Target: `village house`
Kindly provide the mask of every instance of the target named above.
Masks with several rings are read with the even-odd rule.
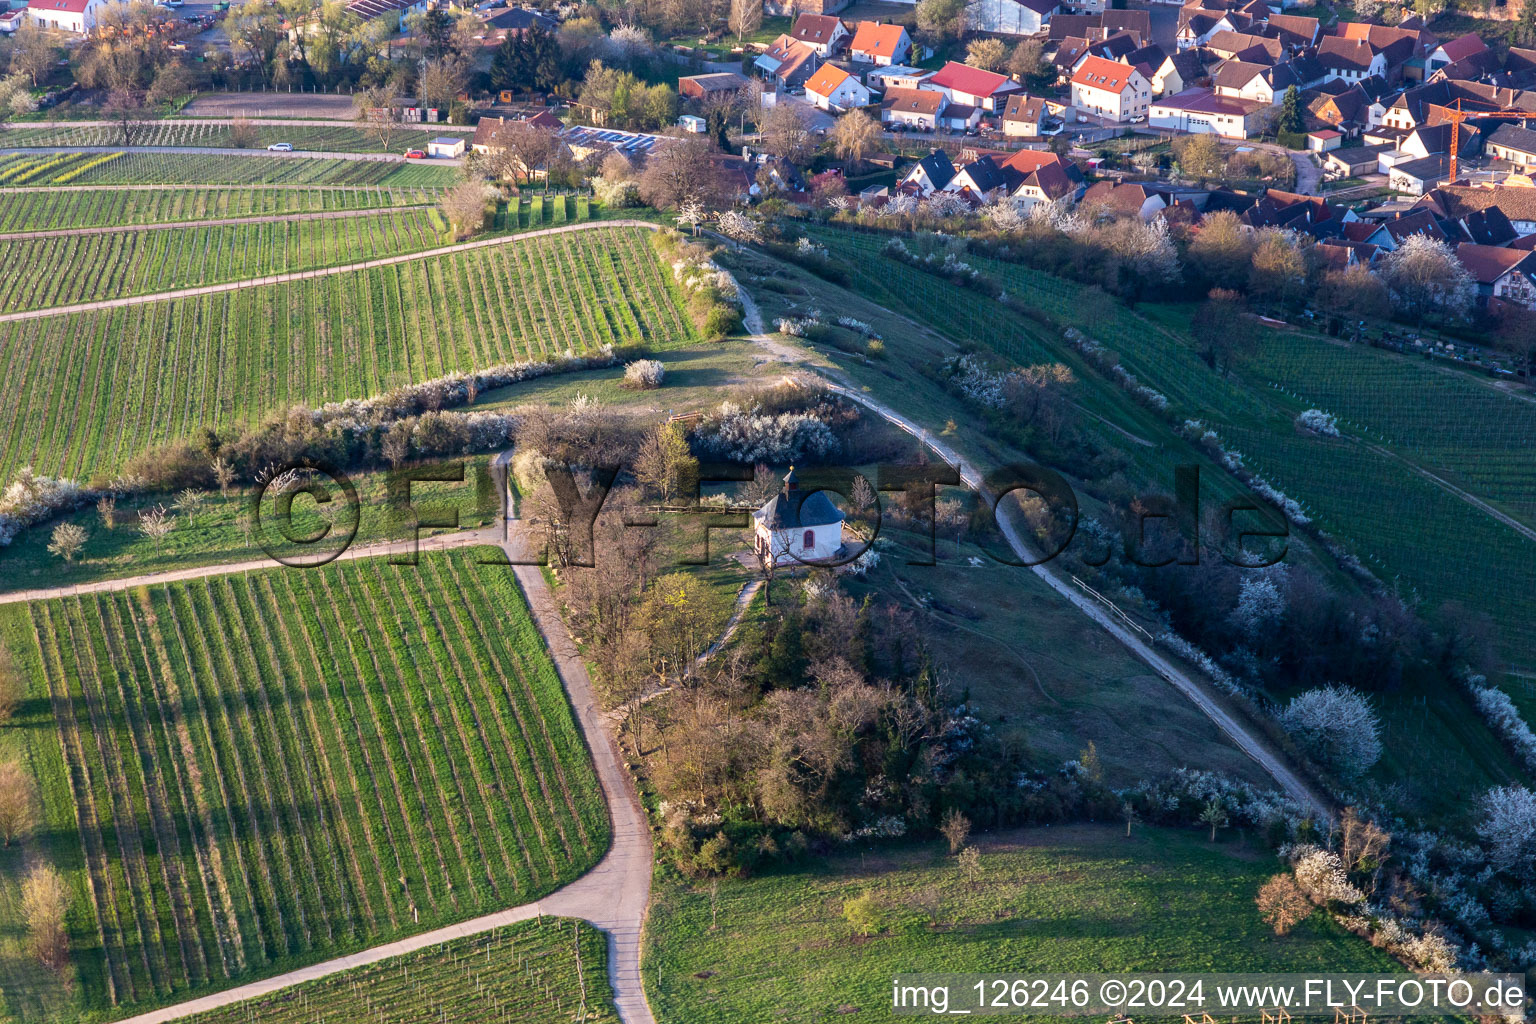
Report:
[[[934,131],[938,126],[938,119],[947,104],[947,97],[941,92],[917,89],[891,88],[884,92],[881,103],[881,119],[884,124],[900,123],[922,131]]]
[[[1324,38],[1317,51],[1317,58],[1323,66],[1326,80],[1341,79],[1348,81],[1359,81],[1375,76],[1385,76],[1387,69],[1387,60],[1382,54],[1375,52],[1365,40],[1329,36]]]
[[[785,34],[776,38],[766,52],[755,58],[754,65],[767,79],[779,88],[790,89],[803,85],[820,66],[821,60],[813,48]]]
[[[1148,123],[1155,127],[1166,128],[1198,134],[1209,133],[1232,139],[1246,139],[1255,129],[1264,111],[1270,109],[1270,105],[1264,102],[1216,95],[1211,89],[1198,87],[1151,102]]]
[[[1150,80],[1154,96],[1173,95],[1197,86],[1207,77],[1204,63],[1197,49],[1178,52],[1168,56],[1154,72]]]
[[[789,35],[796,40],[810,46],[821,58],[829,58],[839,50],[843,41],[852,35],[843,21],[834,15],[806,13],[799,16],[794,23]]]
[[[1529,308],[1536,304],[1536,253],[1520,249],[1463,243],[1456,245],[1456,257],[1468,271],[1476,283],[1479,297],[1486,300],[1491,298]]]
[[[1042,134],[1042,126],[1049,116],[1046,100],[1041,97],[1035,97],[1024,94],[1015,94],[1008,97],[1002,117],[1005,137],[1036,138]]]
[[[904,26],[897,24],[885,24],[875,21],[860,21],[849,45],[849,58],[855,61],[883,66],[900,65],[909,58],[912,48],[911,39]]]
[[[858,79],[834,64],[826,63],[805,83],[806,98],[816,106],[827,111],[840,112],[867,105],[870,101],[870,92]]]
[[[1390,188],[1411,195],[1420,195],[1447,179],[1449,170],[1449,158],[1444,155],[1434,155],[1395,163],[1388,169],[1388,183]]]
[[[45,28],[49,28],[76,35],[85,35],[95,28],[99,12],[106,4],[107,0],[34,0],[25,9],[32,19]]]
[[[1080,64],[1071,81],[1071,98],[1073,106],[1079,111],[1092,113],[1116,122],[1122,122],[1146,118],[1151,102],[1151,85],[1143,75],[1135,69],[1103,58],[1090,56]]]
[[[1536,168],[1536,131],[1510,124],[1501,124],[1486,140],[1484,150],[1490,158],[1509,162],[1515,169],[1526,172]]]
[[[1082,174],[1075,165],[1048,151],[1022,149],[1011,154],[998,165],[1010,184],[1008,195],[1021,208],[1027,210],[1041,202],[1076,201],[1083,193],[1087,184]]]
[[[754,549],[760,558],[771,558],[774,565],[827,562],[843,554],[843,516],[823,491],[802,492],[799,487],[799,478],[791,466],[780,491],[752,514],[754,521]]]
[[[934,149],[927,156],[916,162],[898,184],[899,189],[924,197],[947,187],[955,176],[955,169],[947,153],[941,149]]]

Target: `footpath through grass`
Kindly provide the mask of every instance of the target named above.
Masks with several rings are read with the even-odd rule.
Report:
[[[178,1000],[535,899],[578,877],[601,857],[610,842],[606,811],[587,752],[552,664],[508,569],[478,565],[470,550],[423,556],[418,566],[392,566],[378,559],[303,571],[274,570],[0,609],[0,634],[28,677],[29,692],[17,722],[42,799],[42,824],[34,845],[7,853],[4,889],[13,887],[27,859],[51,861],[69,882],[70,998],[60,1002],[58,981],[39,978],[15,945],[0,951],[0,982],[9,1012],[22,1022],[94,1019]],[[8,914],[0,934],[20,934],[21,922]],[[14,892],[0,906],[15,913]]]
[[[1227,832],[1211,845],[1206,833],[1139,826],[1128,841],[1121,825],[1077,825],[1030,829],[979,837],[980,875],[969,882],[941,842],[869,847],[802,868],[740,880],[692,884],[671,874],[658,880],[647,930],[646,987],[657,1019],[717,1024],[772,1020],[792,1024],[848,1019],[863,1022],[897,1020],[890,1007],[891,978],[899,973],[1175,971],[1227,972],[1312,971],[1401,972],[1389,956],[1316,914],[1282,938],[1259,919],[1254,895],[1279,864],[1265,848]],[[846,901],[869,894],[881,901],[883,928],[870,938],[858,936],[843,915]]]
[[[607,948],[605,935],[581,921],[543,917],[422,951],[186,1019],[188,1024],[425,1024],[548,1024],[559,1021],[611,1024],[617,1020],[607,979]]]

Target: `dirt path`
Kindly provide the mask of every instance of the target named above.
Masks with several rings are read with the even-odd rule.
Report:
[[[1263,768],[1292,799],[1320,814],[1331,818],[1330,802],[1316,794],[1264,740],[1227,710],[1208,688],[1208,684],[1193,677],[1116,620],[1099,605],[1066,582],[1047,564],[1032,565],[1031,571],[1077,609],[1096,622],[1200,709],[1235,745]],[[910,434],[958,471],[964,484],[995,503],[983,483],[982,474],[960,454],[919,425],[863,392],[858,386],[825,367],[812,368],[829,379],[829,387]],[[737,286],[743,303],[745,324],[753,340],[777,360],[799,364],[805,353],[764,332],[762,315],[749,293]],[[1019,512],[1010,504],[997,504],[997,522],[1013,553],[1023,561],[1034,560],[1018,522]]]
[[[709,659],[727,644],[737,631],[751,602],[764,585],[764,580],[758,579],[743,585],[735,600],[732,613],[720,637],[707,648],[696,660],[695,669],[703,667]]]
[[[1429,481],[1448,493],[1532,541],[1536,541],[1536,530],[1473,494],[1451,483],[1423,466],[1388,448],[1357,438],[1356,442],[1373,452],[1398,462],[1417,475]]]
[[[645,997],[640,966],[653,863],[650,826],[613,739],[614,722],[599,709],[584,662],[559,613],[558,604],[538,565],[518,565],[511,567],[552,658],[589,749],[610,815],[612,844],[598,865],[578,880],[539,900],[129,1018],[117,1024],[161,1024],[254,998],[457,939],[480,934],[542,915],[580,918],[606,932],[608,945],[609,976],[620,1019],[625,1024],[656,1024]],[[270,560],[226,564],[122,579],[94,585],[0,595],[0,603],[44,599],[80,593],[124,590],[139,586],[275,567]],[[501,547],[511,559],[528,558],[531,546],[515,520],[504,525],[422,540],[421,550],[445,550],[483,544]],[[360,547],[341,556],[350,560],[410,550],[411,541]]]
[[[417,210],[430,206],[427,202],[402,205],[299,213],[204,219],[125,225],[115,225],[21,231],[0,234],[0,242],[131,232],[241,225],[280,222],[329,220],[382,215],[397,211]]]
[[[588,221],[455,244],[416,252],[329,267],[153,293],[0,314],[0,322],[34,319],[66,314],[236,291],[241,289],[323,277],[394,265],[427,258],[522,241],[526,239],[605,227],[639,227],[655,229],[658,225],[645,221],[616,219]]]

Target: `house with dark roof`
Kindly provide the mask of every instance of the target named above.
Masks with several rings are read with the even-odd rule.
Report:
[[[1491,159],[1507,161],[1520,171],[1529,171],[1536,167],[1536,131],[1510,124],[1502,124],[1487,137],[1483,150]]]
[[[1176,94],[1197,86],[1208,77],[1201,51],[1197,49],[1188,49],[1169,55],[1155,71],[1150,79],[1154,96],[1164,96]]]
[[[1426,75],[1453,66],[1461,67],[1466,71],[1480,71],[1492,70],[1497,64],[1497,55],[1492,52],[1480,35],[1472,32],[1442,43],[1432,50],[1425,58]]]
[[[1059,0],[974,0],[966,6],[966,25],[970,31],[1012,35],[1032,35],[1042,32],[1061,7]]]
[[[1293,49],[1309,48],[1316,45],[1321,36],[1321,29],[1319,19],[1312,17],[1278,14],[1271,14],[1266,20],[1264,34],[1274,37]]]
[[[1270,188],[1255,202],[1239,214],[1242,223],[1254,228],[1272,227],[1298,231],[1316,238],[1342,236],[1346,225],[1358,219],[1352,211],[1328,202],[1323,198],[1298,194]]]
[[[776,38],[766,51],[755,59],[754,66],[766,79],[782,88],[791,88],[803,85],[820,66],[822,62],[814,48],[793,38],[786,33]]]
[[[1471,275],[1477,286],[1479,297],[1485,300],[1494,299],[1530,308],[1536,303],[1536,253],[1520,249],[1462,243],[1456,246],[1455,255]]]
[[[1205,45],[1206,49],[1224,59],[1230,60],[1245,55],[1242,59],[1265,65],[1274,65],[1286,57],[1286,47],[1280,40],[1255,34],[1223,30],[1213,34]]]
[[[1536,233],[1536,188],[1501,184],[1493,186],[1444,185],[1424,195],[1416,205],[1429,208],[1441,217],[1461,221],[1473,213],[1497,207],[1521,236]]]
[[[1015,170],[1003,168],[992,155],[983,155],[959,168],[949,183],[944,187],[943,191],[959,193],[967,192],[985,202],[1009,195],[1023,180],[1024,174]]]
[[[736,72],[718,72],[690,76],[680,77],[678,81],[678,94],[683,97],[701,100],[734,95],[750,84],[746,78]]]
[[[1009,155],[997,165],[1012,183],[1008,194],[1021,208],[1028,209],[1041,202],[1076,200],[1086,188],[1086,181],[1077,166],[1048,151],[1020,150]]]
[[[821,57],[828,58],[840,50],[844,41],[850,38],[851,34],[845,23],[835,15],[827,14],[804,13],[797,17],[789,33],[792,38],[809,46]]]
[[[1317,49],[1316,57],[1321,62],[1327,79],[1343,79],[1347,81],[1358,81],[1377,75],[1385,77],[1388,70],[1387,58],[1373,49],[1366,40],[1330,36],[1324,38]]]
[[[1301,97],[1309,129],[1330,127],[1351,138],[1369,123],[1371,102],[1363,89],[1357,83],[1346,83],[1337,79],[1322,86],[1303,90]]]
[[[1446,180],[1449,172],[1449,160],[1447,155],[1433,155],[1392,164],[1388,172],[1389,186],[1394,190],[1412,195],[1420,195]]]
[[[1134,182],[1117,183],[1111,180],[1102,180],[1087,188],[1080,201],[1080,206],[1084,208],[1097,208],[1120,216],[1135,216],[1144,222],[1148,221],[1170,205],[1167,194],[1153,185]]]
[[[1251,17],[1237,12],[1192,5],[1181,8],[1176,35],[1176,47],[1181,50],[1204,45],[1217,33],[1223,31],[1248,32],[1254,23]]]
[[[796,470],[792,466],[780,490],[752,515],[754,522],[754,548],[760,558],[771,558],[774,564],[814,563],[831,561],[843,554],[843,513],[835,507],[824,491],[802,491]]]
[[[946,151],[934,148],[927,156],[916,162],[898,184],[902,186],[910,186],[918,195],[923,196],[945,189],[955,177],[955,169]]]

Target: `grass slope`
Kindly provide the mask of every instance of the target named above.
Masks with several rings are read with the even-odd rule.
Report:
[[[841,855],[802,870],[720,883],[717,893],[671,876],[658,880],[647,930],[646,982],[657,1018],[707,1024],[774,1020],[788,1024],[840,1020],[854,1007],[858,1021],[899,1020],[889,1008],[890,979],[898,973],[1169,971],[1397,971],[1389,957],[1317,915],[1280,938],[1260,921],[1254,899],[1259,885],[1279,867],[1268,851],[1231,835],[1211,845],[1202,833],[1140,827],[1130,841],[1113,825],[1081,825],[1024,830],[980,838],[982,875],[968,883],[939,843],[885,846]],[[886,905],[886,928],[866,941],[856,936],[842,915],[845,900],[872,893]]]
[[[35,850],[10,852],[8,868],[25,856],[44,856],[66,873],[73,890],[69,922],[76,998],[59,1013],[22,964],[0,962],[8,1007],[21,1020],[97,1018],[182,998],[537,898],[573,879],[597,862],[608,845],[607,817],[587,753],[552,665],[509,572],[476,565],[469,551],[424,556],[418,567],[354,561],[304,573],[270,571],[3,609],[0,631],[31,677],[28,703],[19,721],[42,795],[45,823]],[[19,926],[14,917],[0,923],[7,935]]]
[[[128,458],[149,447],[188,438],[200,427],[250,423],[288,406],[380,394],[394,386],[507,362],[589,352],[608,344],[635,344],[658,350],[696,339],[645,231],[616,227],[542,238],[311,280],[0,325],[0,479],[8,479],[24,464],[55,475],[111,474]]]
[[[604,934],[580,921],[543,917],[362,968],[187,1019],[187,1024],[248,1024],[255,1019],[267,1024],[392,1024],[543,1024],[561,1021],[608,1024],[616,1021],[606,975],[607,948]]]

